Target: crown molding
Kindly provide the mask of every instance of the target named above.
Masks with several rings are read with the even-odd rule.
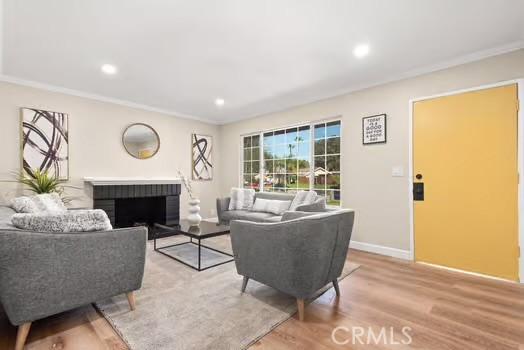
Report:
[[[135,109],[158,113],[185,119],[199,121],[204,123],[216,125],[220,123],[216,121],[175,111],[163,109],[119,99],[81,91],[57,86],[39,82],[23,79],[12,76],[0,74],[0,81],[13,84],[18,85],[69,95],[112,104],[123,106]]]
[[[460,56],[437,64],[425,66],[388,77],[388,78],[357,85],[328,94],[303,103],[297,104],[278,110],[266,113],[250,115],[249,116],[232,118],[230,119],[217,121],[218,124],[225,125],[245,120],[253,119],[259,117],[267,116],[271,114],[288,111],[298,107],[319,102],[328,100],[367,89],[407,79],[416,77],[465,64],[516,51],[524,48],[524,40],[519,40],[505,45]]]
[[[7,75],[2,75],[2,59],[0,56],[0,81],[73,96],[104,102],[141,110],[163,114],[180,118],[198,121],[209,124],[218,125],[224,125],[286,111],[302,106],[335,98],[359,91],[390,83],[420,76],[453,67],[512,52],[524,48],[524,40],[519,40],[506,45],[465,55],[443,62],[434,65],[430,65],[415,69],[380,80],[352,86],[344,89],[320,96],[311,100],[292,105],[288,107],[261,114],[255,114],[220,120],[215,120],[164,109],[91,93],[24,79]],[[1,37],[0,38],[0,55],[2,54]],[[0,0],[1,5],[4,0]]]

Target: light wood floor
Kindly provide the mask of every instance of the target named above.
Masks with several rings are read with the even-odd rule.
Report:
[[[340,283],[342,297],[337,299],[332,289],[306,307],[305,322],[298,322],[295,317],[283,323],[253,346],[254,350],[271,349],[406,349],[513,349],[524,350],[524,286],[456,273],[400,260],[352,250],[348,259],[362,265],[357,271]],[[108,323],[90,306],[35,322],[30,332],[26,350],[76,349],[81,350],[127,349]],[[350,340],[346,346],[336,345],[331,339],[331,333],[336,326],[348,327],[363,327],[378,335],[381,327],[386,327],[389,336],[390,326],[394,331],[394,338],[398,341],[406,338],[400,333],[403,326],[411,327],[412,345],[384,345],[382,337],[378,345],[361,345],[356,338],[356,345],[351,345],[351,335],[343,330],[337,333],[339,341]],[[0,350],[8,350],[14,348],[15,330],[2,315],[0,319]],[[366,333],[360,340],[366,340]]]

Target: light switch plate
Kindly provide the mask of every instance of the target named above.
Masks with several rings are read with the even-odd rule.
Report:
[[[394,166],[392,169],[392,176],[395,177],[403,177],[404,175],[404,170],[402,166]]]

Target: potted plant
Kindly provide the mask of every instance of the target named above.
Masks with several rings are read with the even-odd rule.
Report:
[[[66,196],[65,193],[65,188],[81,189],[81,188],[69,185],[63,185],[57,177],[50,175],[48,171],[35,170],[31,176],[22,171],[14,172],[16,179],[15,181],[25,186],[25,189],[36,194],[57,193],[66,205],[78,197]]]

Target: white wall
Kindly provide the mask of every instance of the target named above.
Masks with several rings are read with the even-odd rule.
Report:
[[[344,207],[355,208],[357,217],[353,240],[403,250],[410,250],[409,220],[408,173],[408,135],[409,99],[501,81],[524,77],[524,49],[514,52],[417,77],[383,85],[287,110],[226,125],[220,127],[221,152],[229,156],[221,158],[220,169],[220,190],[223,195],[227,194],[230,188],[239,185],[239,138],[241,134],[341,115],[343,124],[342,137],[342,201]],[[362,117],[378,114],[387,113],[387,144],[363,146],[361,132]],[[405,177],[391,177],[392,166],[403,166]]]
[[[3,70],[3,59],[4,31],[4,0],[0,0],[0,74],[2,74]]]
[[[31,107],[69,113],[70,135],[69,151],[70,159],[70,184],[83,187],[83,178],[87,176],[162,177],[177,177],[178,168],[187,176],[191,176],[191,133],[212,135],[215,141],[213,159],[218,165],[220,157],[218,126],[196,121],[121,106],[117,105],[8,83],[0,82],[0,142],[1,146],[0,169],[0,180],[13,179],[9,171],[20,170],[20,107]],[[137,122],[149,124],[158,132],[161,142],[160,150],[153,158],[144,160],[136,159],[127,153],[122,144],[122,133],[128,125]],[[215,175],[214,181],[196,182],[195,187],[201,199],[202,216],[207,217],[214,216],[211,211],[215,208],[215,200],[218,194],[218,182]],[[0,185],[0,198],[14,196],[16,188],[11,184],[3,182]],[[89,191],[68,191],[73,195],[79,194],[83,196],[82,200],[73,204],[77,206],[92,205]],[[181,216],[187,215],[187,197],[184,189],[181,204]]]

